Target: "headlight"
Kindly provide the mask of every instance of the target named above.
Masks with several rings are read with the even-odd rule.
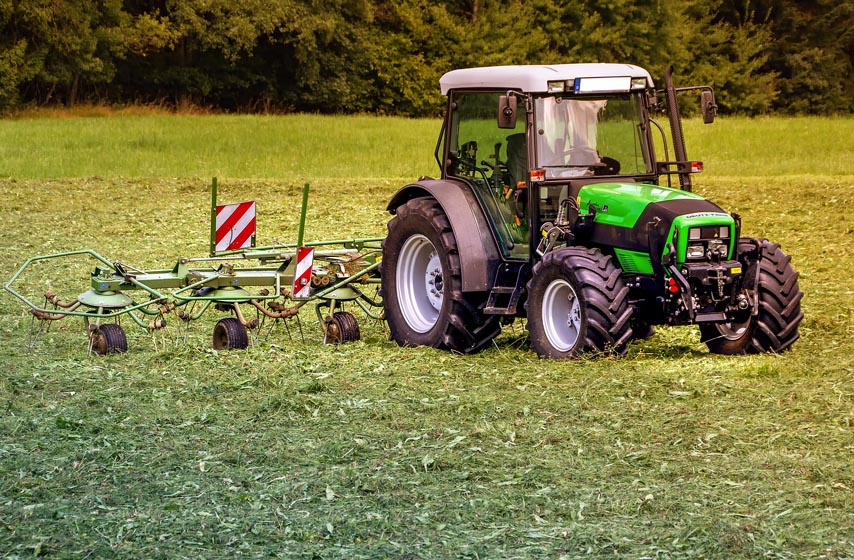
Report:
[[[718,239],[709,241],[709,244],[707,254],[708,258],[712,259],[716,257],[722,259],[726,259],[727,257],[728,249],[724,242]]]
[[[730,236],[729,226],[704,226],[702,227],[691,227],[689,230],[689,240],[693,241],[703,239],[728,239]]]
[[[691,244],[687,246],[687,250],[686,259],[700,259],[704,258],[705,254],[705,248],[703,244]]]

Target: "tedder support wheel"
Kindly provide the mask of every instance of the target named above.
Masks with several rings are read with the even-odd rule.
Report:
[[[96,354],[101,355],[126,352],[128,349],[126,336],[122,327],[117,324],[104,324],[93,327],[90,334],[92,351]]]
[[[325,342],[329,344],[342,344],[360,340],[360,329],[355,316],[349,312],[335,312],[326,326],[326,333]]]
[[[782,251],[779,245],[763,239],[741,238],[738,244],[738,254],[744,268],[745,291],[751,296],[755,282],[757,290],[755,301],[758,305],[758,315],[746,313],[743,321],[720,324],[700,324],[701,337],[712,353],[727,355],[768,352],[778,353],[787,350],[799,337],[798,326],[803,317],[800,305],[803,295],[798,284],[799,275],[791,265],[791,258]]]
[[[528,285],[527,322],[532,347],[540,357],[558,359],[572,358],[587,352],[604,352],[624,356],[633,333],[630,323],[632,311],[629,305],[628,290],[621,277],[621,270],[615,266],[612,258],[603,254],[600,250],[580,247],[569,247],[547,253],[535,267]]]
[[[237,319],[232,317],[219,320],[215,326],[213,333],[213,349],[220,350],[245,349],[248,347],[248,335],[246,327]]]
[[[397,208],[395,217],[388,222],[388,235],[383,244],[383,259],[381,263],[382,293],[387,321],[392,339],[402,346],[425,346],[469,353],[480,350],[500,332],[499,316],[482,314],[481,310],[488,295],[484,292],[463,292],[460,259],[456,238],[446,214],[434,197],[424,197],[410,200]]]

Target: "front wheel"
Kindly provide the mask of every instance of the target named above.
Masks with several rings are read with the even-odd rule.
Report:
[[[540,357],[558,359],[572,358],[587,352],[602,352],[623,356],[633,332],[630,323],[632,311],[628,299],[628,289],[622,279],[620,269],[615,266],[612,258],[595,249],[570,247],[547,253],[534,268],[532,278],[528,285],[528,298],[526,306],[531,345]]]
[[[700,325],[702,339],[712,353],[728,355],[769,352],[778,353],[789,349],[799,337],[798,326],[803,317],[800,305],[803,295],[798,284],[799,275],[791,265],[791,258],[782,251],[779,245],[765,240],[742,238],[738,244],[738,254],[744,268],[745,294],[757,303],[758,314],[747,314],[739,320],[728,323]],[[757,293],[752,293],[755,284]]]
[[[381,263],[381,291],[391,338],[402,346],[425,346],[469,353],[480,350],[500,332],[499,317],[481,313],[487,294],[462,291],[461,265],[455,236],[445,212],[434,198],[425,197],[410,200],[396,209],[396,216],[388,223],[388,235],[383,243],[383,259]]]

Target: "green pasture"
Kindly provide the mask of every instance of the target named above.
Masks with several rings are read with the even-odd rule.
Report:
[[[432,172],[436,165],[433,155],[438,133],[438,121],[428,119],[378,118],[367,116],[340,117],[316,115],[261,116],[225,116],[142,114],[118,118],[90,117],[63,119],[38,118],[4,121],[0,129],[0,178],[132,177],[136,178],[189,177],[294,180],[377,178],[410,178],[420,172]]]
[[[491,347],[471,357],[389,343],[384,326],[359,315],[363,341],[341,347],[323,346],[313,310],[302,312],[301,325],[278,326],[261,344],[246,351],[214,352],[208,344],[216,313],[194,325],[188,344],[175,346],[173,331],[153,336],[128,325],[129,353],[89,358],[80,322],[60,321],[28,352],[29,317],[15,299],[0,293],[0,557],[7,558],[628,558],[854,559],[854,221],[854,119],[729,119],[710,126],[686,122],[688,154],[707,163],[694,189],[743,217],[745,234],[772,238],[791,254],[805,294],[800,340],[784,355],[730,357],[709,355],[694,328],[659,328],[655,337],[631,345],[628,357],[557,362],[540,360],[529,350],[522,320],[509,325]],[[436,120],[293,115],[280,117],[135,115],[0,121],[0,222],[4,225],[0,270],[4,282],[28,256],[85,248],[140,268],[169,268],[177,257],[202,255],[207,249],[210,176],[220,176],[220,201],[258,200],[259,243],[294,241],[303,182],[312,184],[306,237],[316,239],[384,234],[386,201],[404,182],[435,171]],[[69,298],[87,289],[90,262],[69,261],[43,267],[23,286],[35,295],[52,288]]]
[[[406,119],[393,117],[301,115],[267,116],[225,116],[140,114],[112,117],[92,116],[4,120],[0,126],[0,178],[29,179],[60,179],[90,177],[117,178],[196,178],[271,179],[278,182],[328,179],[393,179],[399,182],[437,171],[434,155],[440,121],[435,119]],[[721,118],[712,126],[704,125],[698,120],[685,121],[685,135],[690,157],[706,160],[709,176],[730,176],[851,175],[854,149],[854,118]]]

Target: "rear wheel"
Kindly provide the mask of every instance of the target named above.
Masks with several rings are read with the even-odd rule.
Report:
[[[383,244],[383,259],[381,265],[382,289],[385,313],[392,339],[402,346],[426,346],[465,352],[478,351],[500,332],[499,317],[483,314],[481,310],[486,298],[486,293],[464,293],[462,289],[461,268],[456,239],[446,214],[435,199],[426,197],[413,199],[397,208],[396,215],[388,224],[388,235]]]
[[[117,324],[105,324],[96,326],[91,330],[91,347],[93,352],[99,355],[103,355],[115,353],[122,353],[128,350],[126,335],[122,327]]]
[[[214,349],[219,350],[246,349],[248,346],[248,333],[246,327],[237,319],[232,317],[219,320],[214,328],[212,345]]]
[[[528,298],[526,306],[531,345],[540,357],[560,359],[576,357],[585,352],[604,352],[624,356],[632,333],[630,322],[632,312],[628,299],[628,289],[623,282],[620,269],[615,266],[611,257],[606,256],[597,249],[570,247],[548,253],[534,268],[532,278],[528,285]]]
[[[798,284],[799,275],[791,265],[791,258],[782,251],[779,245],[765,240],[741,238],[738,245],[738,254],[744,268],[745,293],[751,301],[756,301],[758,305],[758,314],[753,315],[748,312],[739,320],[728,323],[700,325],[701,337],[712,353],[729,355],[738,354],[786,351],[799,337],[798,326],[803,317],[800,305],[803,295]],[[754,281],[756,286],[755,300],[753,296]]]

